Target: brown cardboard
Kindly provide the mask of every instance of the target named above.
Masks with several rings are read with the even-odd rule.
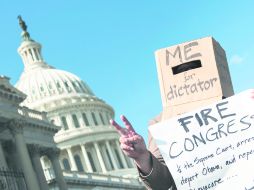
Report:
[[[223,97],[228,97],[233,95],[233,89],[226,57],[225,52],[218,42],[217,42],[211,37],[206,37],[165,48],[155,51],[157,68],[161,94],[163,109],[162,119],[174,116],[213,102],[219,100]],[[184,67],[189,65],[192,65],[192,69],[185,71]]]

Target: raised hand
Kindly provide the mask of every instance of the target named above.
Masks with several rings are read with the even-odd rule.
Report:
[[[131,124],[125,116],[121,115],[120,117],[123,122],[125,126],[125,128],[120,126],[120,125],[113,120],[110,120],[110,122],[115,128],[121,136],[120,135],[120,140],[119,138],[121,148],[125,154],[129,157],[134,159],[136,161],[144,158],[143,157],[143,156],[147,156],[149,153],[146,147],[143,137],[136,133],[134,129]]]

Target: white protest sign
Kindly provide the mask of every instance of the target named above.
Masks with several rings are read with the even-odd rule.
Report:
[[[163,157],[173,177],[178,190],[205,190],[209,189],[224,190],[228,189],[241,190],[249,190],[254,189],[254,97],[254,90],[249,90],[239,94],[210,105],[162,122],[149,127],[149,129],[158,146]]]

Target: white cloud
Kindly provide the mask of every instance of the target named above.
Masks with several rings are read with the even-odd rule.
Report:
[[[236,54],[234,55],[230,58],[230,63],[233,64],[239,64],[243,62],[244,61],[244,57],[243,57],[239,55]]]

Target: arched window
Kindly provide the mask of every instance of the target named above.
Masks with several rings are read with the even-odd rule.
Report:
[[[92,111],[91,115],[92,113],[92,117],[95,125],[96,125],[97,127],[98,123],[96,119],[95,115]]]
[[[86,126],[89,126],[90,125],[88,119],[86,115],[86,113],[82,113],[82,117],[84,122]]]
[[[109,113],[104,114],[106,115],[107,123],[108,124],[110,124],[110,122],[109,122],[111,118],[109,117]]]
[[[48,84],[48,88],[51,89],[52,89],[52,86],[50,81]]]
[[[30,55],[33,61],[34,61],[34,59],[31,49],[28,49]]]
[[[84,171],[82,163],[79,155],[75,155],[74,158],[78,171],[83,172]]]
[[[76,115],[74,114],[73,113],[72,117],[74,124],[75,128],[80,128],[80,126]]]
[[[93,172],[97,172],[97,170],[94,163],[92,156],[90,152],[87,152],[88,158],[90,163],[93,170]]]
[[[101,113],[99,113],[99,115],[103,125],[105,125],[105,123],[103,117]]]
[[[44,90],[43,86],[40,86],[40,91],[43,92]]]
[[[64,81],[64,84],[67,89],[69,86],[67,81]]]
[[[67,81],[64,81],[64,84],[68,92],[71,92],[72,90],[69,85]]]
[[[33,51],[35,55],[36,59],[36,60],[40,60],[39,59],[37,52],[35,48],[33,48]]]
[[[76,81],[72,81],[72,85],[77,92],[80,92],[79,87],[75,84],[79,82]]]
[[[67,158],[64,158],[62,162],[65,170],[71,171],[69,170],[71,170],[69,162]]]
[[[67,130],[68,129],[68,125],[66,119],[66,117],[62,116],[61,119],[64,130]]]
[[[28,56],[27,51],[24,52],[27,59],[27,54]]]
[[[61,86],[58,80],[56,83],[57,88],[61,88]]]

